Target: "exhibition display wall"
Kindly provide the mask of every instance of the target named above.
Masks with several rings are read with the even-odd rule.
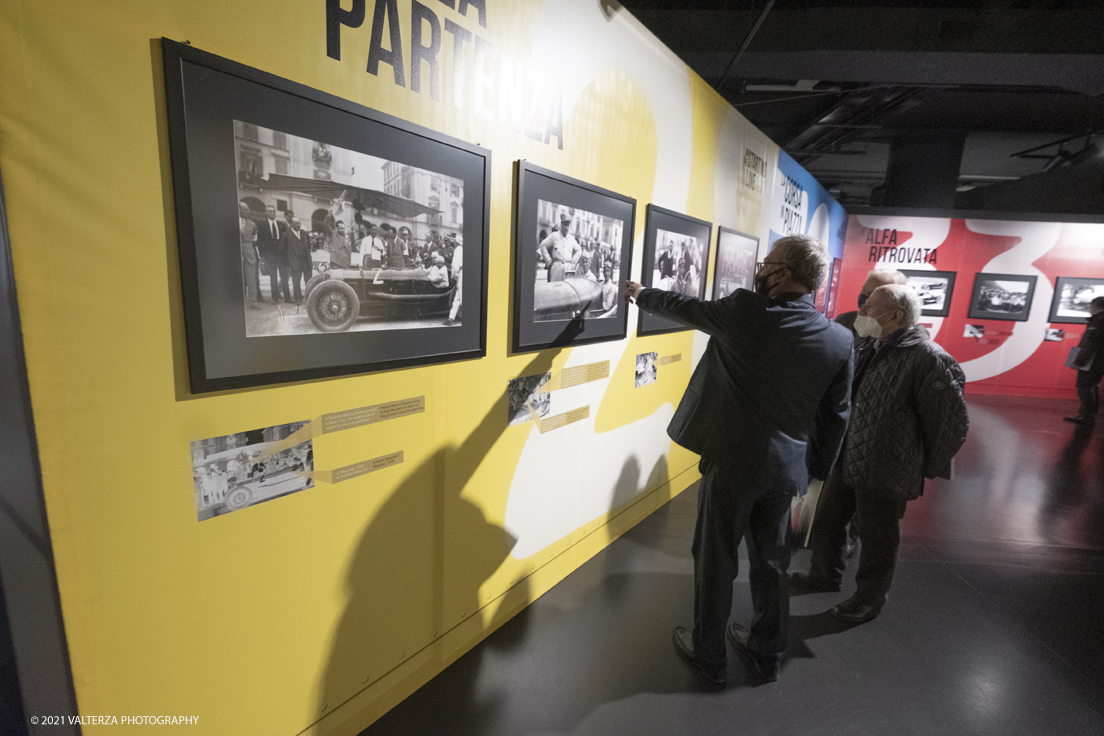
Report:
[[[590,0],[500,1],[187,2],[12,0],[0,9],[0,158],[43,486],[78,711],[65,717],[186,716],[193,734],[356,734],[654,509],[698,479],[695,456],[672,444],[664,432],[706,341],[690,330],[638,337],[636,308],[608,302],[607,280],[641,279],[647,204],[712,225],[697,287],[708,295],[718,232],[734,233],[732,285],[782,232],[832,232],[838,204],[619,6]],[[197,78],[221,98],[196,97],[198,118],[182,119],[166,77],[164,37],[255,71],[255,90],[209,72]],[[534,206],[518,212],[518,172],[548,171],[614,195],[595,205],[553,185],[528,190]],[[303,233],[304,293],[279,294],[274,242],[291,253],[290,232]],[[587,261],[530,263],[565,215]],[[574,312],[526,298],[570,290],[584,294]],[[179,155],[180,132],[198,136],[202,167]],[[571,317],[584,317],[597,342],[571,343]],[[538,327],[532,344],[513,344],[517,318]],[[111,720],[83,722],[84,733],[115,733]],[[266,74],[313,91],[292,98]],[[179,209],[185,187],[195,208]]]
[[[1065,366],[1067,355],[1083,334],[1090,299],[1104,294],[1104,223],[876,215],[860,215],[849,217],[839,290],[831,315],[856,309],[855,300],[870,269],[901,269],[919,293],[924,307],[921,323],[928,325],[934,340],[958,360],[966,374],[968,393],[1065,398],[1075,398],[1075,372]]]

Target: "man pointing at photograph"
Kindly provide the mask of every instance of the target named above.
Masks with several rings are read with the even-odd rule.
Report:
[[[810,476],[825,478],[842,444],[849,414],[853,358],[852,334],[814,309],[812,294],[823,281],[829,258],[822,244],[804,235],[779,239],[756,273],[755,292],[739,289],[721,300],[705,301],[628,282],[624,297],[645,311],[708,333],[710,341],[667,431],[675,442],[701,455],[698,515],[692,550],[695,564],[693,632],[676,626],[673,640],[678,654],[715,685],[727,682],[725,639],[741,538],[747,535],[754,617],[750,630],[734,623],[727,630],[728,639],[766,681],[778,679],[787,645],[789,612],[787,572],[790,556],[787,533],[792,496],[806,489]]]

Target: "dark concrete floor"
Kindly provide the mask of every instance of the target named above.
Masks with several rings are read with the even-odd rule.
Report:
[[[901,556],[890,602],[877,620],[850,628],[827,612],[853,590],[854,560],[842,593],[805,595],[792,598],[790,658],[778,683],[760,685],[736,655],[730,655],[729,687],[719,692],[703,685],[678,659],[669,640],[673,626],[691,624],[692,561],[689,553],[697,495],[691,488],[635,527],[364,732],[362,736],[400,734],[538,736],[561,734],[664,736],[723,734],[987,734],[1012,735],[1104,734],[1104,461],[1104,430],[1084,431],[1060,420],[1075,409],[1073,402],[970,396],[972,431],[957,459],[956,479],[929,483],[924,497],[911,505],[904,521]],[[734,594],[733,619],[748,624],[751,611],[745,560]],[[790,569],[805,569],[809,552],[797,551]]]

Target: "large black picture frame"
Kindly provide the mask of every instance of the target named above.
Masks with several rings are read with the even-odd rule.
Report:
[[[686,258],[672,255],[666,267],[670,272],[670,289],[701,300],[705,300],[712,231],[712,223],[654,205],[649,203],[646,210],[645,236],[643,249],[642,284],[647,287],[658,287],[655,281],[658,239],[661,231],[668,233],[668,238],[680,236],[697,241],[701,250],[700,255],[696,256],[698,263],[688,265],[686,274],[689,278],[697,270],[697,283],[690,283],[692,293],[681,292],[676,286],[678,279],[683,275],[680,270]],[[637,334],[641,336],[671,333],[692,329],[680,323],[639,310]]]
[[[968,319],[985,319],[1007,321],[1027,321],[1030,314],[1037,277],[1033,275],[982,273],[976,274],[968,315]],[[998,295],[994,304],[994,298],[987,293],[1001,288],[999,282],[1026,283],[1026,290],[1013,292],[1016,298],[1010,301],[1007,297]]]
[[[738,288],[754,290],[754,281],[760,238],[723,226],[717,226],[717,246],[715,251],[712,286],[712,299],[717,300],[729,295]],[[725,265],[726,260],[738,261],[729,266]],[[728,281],[729,275],[733,281]],[[726,275],[727,270],[732,272]]]
[[[944,271],[910,270],[901,269],[900,271],[906,278],[908,285],[912,287],[922,301],[922,316],[943,317],[948,317],[956,278],[956,272]],[[942,300],[938,298],[938,293],[942,291]]]
[[[620,295],[630,272],[636,207],[636,199],[534,165],[524,160],[517,162],[517,210],[515,214],[512,348],[513,353],[531,352],[555,346],[577,345],[624,339],[627,334],[627,307]],[[546,262],[541,249],[541,234],[552,235],[552,222],[543,222],[541,212],[552,212],[554,217],[567,213],[571,219],[569,233],[574,239],[581,220],[596,228],[605,227],[599,223],[621,224],[617,244],[603,240],[604,233],[598,231],[593,239],[608,247],[598,251],[597,260],[602,263],[604,249],[613,265],[612,295],[604,284],[575,274],[555,279],[564,285],[551,290],[553,265]],[[574,317],[583,317],[580,329],[571,331],[572,339],[566,341],[562,334]],[[577,265],[581,274],[586,270]]]
[[[1089,316],[1088,303],[1097,296],[1104,296],[1104,277],[1095,278],[1087,277],[1057,277],[1048,319],[1049,323],[1072,324],[1085,324]],[[1084,293],[1086,289],[1090,290],[1089,294]]]
[[[161,39],[169,140],[191,392],[199,393],[477,358],[486,354],[487,259],[491,161],[489,151],[334,96],[167,39]],[[382,327],[361,331],[246,336],[246,298],[243,294],[243,250],[239,245],[239,165],[235,151],[235,121],[240,121],[340,149],[461,182],[462,223],[455,231],[463,242],[462,318],[448,327],[440,320],[409,329]],[[398,196],[362,191],[361,198],[378,195],[393,203]],[[251,182],[262,187],[277,174]],[[317,206],[324,209],[333,201],[322,198]]]

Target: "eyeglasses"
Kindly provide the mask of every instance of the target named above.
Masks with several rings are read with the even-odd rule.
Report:
[[[763,261],[756,264],[756,275],[761,274],[764,270],[766,268],[771,266],[785,268],[790,268],[788,264],[782,263],[771,263]]]

